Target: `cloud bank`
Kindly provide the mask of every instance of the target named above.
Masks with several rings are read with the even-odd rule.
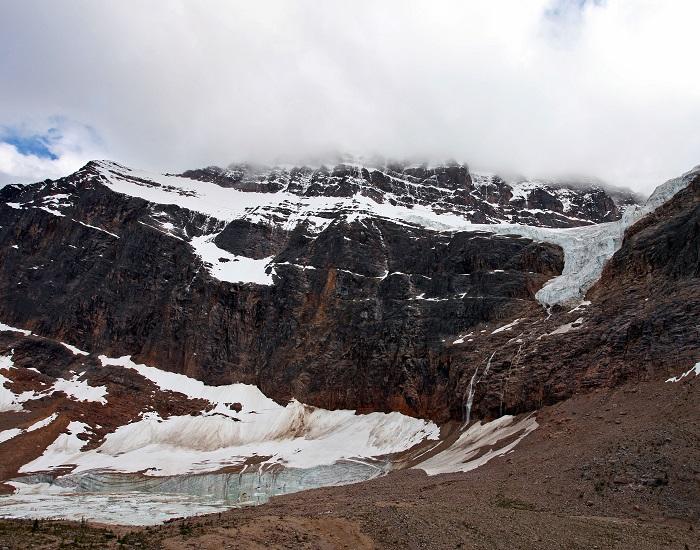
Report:
[[[487,0],[426,2],[410,0],[325,0],[200,1],[102,0],[0,1],[0,69],[0,125],[13,128],[58,116],[95,130],[73,149],[73,160],[94,152],[133,166],[171,171],[238,160],[289,161],[334,151],[439,160],[454,158],[477,168],[538,176],[588,175],[646,192],[662,181],[700,163],[700,75],[696,68],[696,21],[700,20],[700,4],[694,0]],[[36,170],[11,171],[17,156],[6,143],[0,146],[0,170],[7,177]],[[50,165],[59,171],[62,154]]]

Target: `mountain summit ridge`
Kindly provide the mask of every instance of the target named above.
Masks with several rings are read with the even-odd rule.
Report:
[[[180,176],[249,192],[287,192],[303,196],[325,196],[348,197],[358,193],[366,195],[381,203],[385,201],[406,206],[431,204],[436,210],[455,213],[474,223],[493,223],[506,222],[549,227],[569,227],[617,220],[629,205],[641,203],[641,197],[633,192],[596,183],[517,179],[510,182],[495,174],[471,173],[467,164],[451,163],[430,165],[394,162],[382,166],[351,163],[316,166],[268,166],[240,163],[224,168],[214,166],[182,172]]]

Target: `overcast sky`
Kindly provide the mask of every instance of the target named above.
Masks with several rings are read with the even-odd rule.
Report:
[[[244,0],[167,0],[71,1],[0,0],[0,183],[35,180],[67,174],[91,158],[110,158],[134,167],[170,171],[241,160],[288,161],[335,151],[437,160],[453,158],[478,169],[541,176],[587,175],[646,192],[662,181],[700,164],[700,78],[697,35],[700,7],[699,0],[420,0]]]

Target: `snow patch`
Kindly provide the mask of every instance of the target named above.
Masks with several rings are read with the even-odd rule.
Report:
[[[583,300],[575,307],[569,311],[569,313],[573,313],[574,312],[583,310],[587,307],[591,305],[592,302],[590,301]]]
[[[38,209],[42,210],[48,213],[57,217],[65,217],[65,215],[59,211],[48,207],[46,206],[39,206]]]
[[[696,377],[700,375],[700,361],[692,367],[687,371],[675,377],[672,377],[666,380],[666,382],[674,382],[672,383],[678,382],[684,378],[689,376],[694,373]]]
[[[9,389],[5,387],[5,383],[11,383],[12,381],[0,373],[0,412],[19,411],[23,410],[23,403],[29,400],[36,399],[39,395],[33,391],[25,391],[20,394],[16,394]],[[0,356],[0,369],[10,369],[14,368],[13,362],[11,356]]]
[[[74,355],[80,355],[85,356],[89,355],[89,353],[78,348],[72,345],[68,344],[64,342],[60,342],[63,346],[70,350]]]
[[[240,383],[218,386],[210,386],[203,382],[185,375],[166,371],[142,364],[133,363],[130,356],[124,356],[117,358],[111,358],[100,354],[99,359],[103,366],[119,366],[131,369],[152,382],[161,390],[181,393],[192,399],[202,399],[214,404],[239,403],[244,407],[240,413],[244,414],[253,412],[260,413],[270,410],[276,410],[283,407],[264,395],[256,386]],[[234,410],[230,408],[230,414],[236,414]]]
[[[18,332],[23,334],[27,336],[32,334],[31,331],[24,329],[17,328],[7,325],[4,324],[0,322],[0,331],[9,331]]]
[[[26,431],[31,432],[40,429],[49,425],[58,417],[58,413],[53,413],[48,417],[36,422],[27,428]]]
[[[77,401],[88,401],[106,404],[107,386],[92,386],[85,380],[79,380],[80,375],[75,375],[70,380],[58,378],[49,389],[41,392],[31,391],[25,391],[20,394],[16,394],[9,389],[5,387],[5,383],[12,383],[9,379],[0,373],[0,412],[23,410],[23,402],[38,399],[59,391],[64,392],[68,397]],[[15,369],[11,356],[0,356],[0,369]]]
[[[547,335],[565,334],[571,331],[579,329],[582,326],[584,319],[583,317],[578,317],[575,321],[561,325]]]
[[[446,449],[414,467],[423,470],[429,475],[434,475],[443,473],[466,472],[478,468],[497,456],[501,456],[513,450],[518,443],[538,427],[535,417],[529,416],[513,424],[515,417],[507,415],[490,422],[484,423],[480,421],[474,424],[461,435],[456,442]],[[505,439],[509,439],[518,436],[506,445],[498,447],[499,442]]]
[[[97,402],[103,404],[108,403],[105,397],[107,394],[107,390],[106,386],[90,386],[87,381],[78,379],[81,376],[76,374],[69,380],[61,378],[57,379],[47,393],[50,394],[54,392],[62,391],[71,398],[77,401]]]
[[[74,221],[84,226],[101,232],[109,235],[118,239],[121,238],[116,234],[99,227],[83,222],[82,221],[73,219],[73,221]]]
[[[212,234],[193,238],[190,243],[194,250],[195,254],[201,258],[210,274],[218,280],[236,283],[254,283],[264,285],[272,285],[274,269],[270,267],[273,257],[261,259],[256,259],[235,255],[218,247],[213,241],[217,234]]]
[[[510,330],[521,321],[520,317],[511,322],[494,330],[491,334],[495,334]]]
[[[473,336],[473,332],[469,332],[469,333],[459,337],[452,342],[452,344],[459,344],[464,343],[465,339],[470,338],[468,337]]]
[[[36,422],[27,428],[26,429],[14,428],[10,429],[0,432],[0,443],[6,441],[26,432],[31,432],[40,429],[49,425],[58,417],[58,413],[54,413],[46,418],[42,420]]]
[[[5,430],[0,433],[0,443],[7,441],[19,435],[23,432],[21,429],[15,428]]]

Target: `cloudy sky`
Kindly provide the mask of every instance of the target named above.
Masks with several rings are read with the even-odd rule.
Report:
[[[458,159],[477,169],[541,176],[587,175],[643,191],[700,163],[700,72],[697,68],[697,23],[700,19],[698,0],[307,0],[161,0],[0,0],[0,184],[66,175],[91,158],[109,158],[137,167],[167,172],[240,160],[289,162],[336,151],[403,158]]]

